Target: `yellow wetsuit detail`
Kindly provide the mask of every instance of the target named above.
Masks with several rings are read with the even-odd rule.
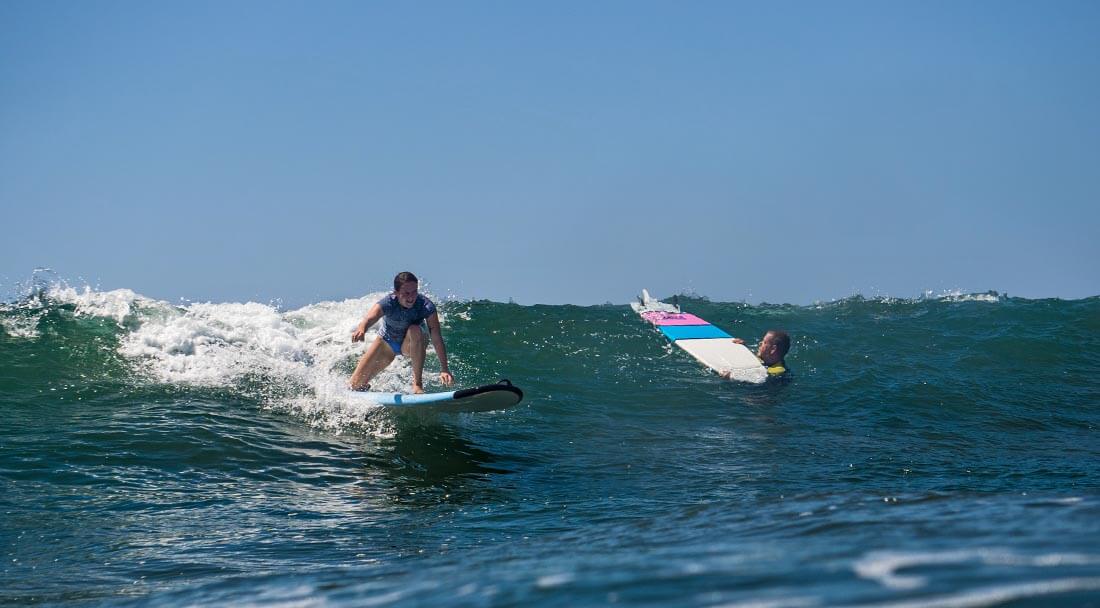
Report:
[[[780,376],[784,374],[788,371],[785,366],[785,362],[781,362],[771,366],[766,365],[760,357],[757,358],[766,369],[767,373],[769,377],[776,376]]]

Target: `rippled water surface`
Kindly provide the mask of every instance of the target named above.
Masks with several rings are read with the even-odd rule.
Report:
[[[386,411],[342,397],[341,387],[362,348],[347,338],[375,295],[284,312],[258,304],[168,305],[131,293],[55,289],[0,306],[0,603],[66,605],[363,605],[948,606],[1100,606],[1100,300],[1021,300],[991,294],[950,296],[912,301],[856,298],[815,306],[752,306],[680,297],[682,307],[753,343],[767,328],[785,327],[794,337],[789,382],[752,386],[723,381],[667,342],[625,305],[586,307],[442,301],[445,334],[456,378],[464,387],[509,378],[527,394],[521,406],[504,412],[437,416]],[[407,388],[410,369],[401,361],[376,382],[387,391]]]

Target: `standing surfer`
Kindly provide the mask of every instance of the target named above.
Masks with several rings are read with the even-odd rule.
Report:
[[[372,306],[352,334],[352,343],[363,341],[368,328],[380,320],[382,321],[377,330],[378,337],[368,346],[351,377],[350,385],[353,390],[369,390],[371,380],[391,363],[399,353],[411,359],[413,370],[412,393],[417,394],[423,393],[422,374],[427,345],[424,325],[425,321],[430,338],[441,365],[440,382],[448,387],[453,384],[453,377],[449,371],[445,346],[435,304],[429,299],[418,293],[418,278],[410,272],[400,272],[394,279],[394,292],[384,297]]]

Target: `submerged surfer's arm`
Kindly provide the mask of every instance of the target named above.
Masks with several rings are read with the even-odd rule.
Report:
[[[380,305],[376,303],[371,306],[363,319],[352,333],[352,343],[362,341],[368,328],[379,320],[384,315]]]
[[[445,344],[442,336],[438,313],[433,313],[427,319],[431,341],[434,349],[440,361],[441,368],[440,375],[440,382],[446,386],[453,385],[453,377],[449,371]]]

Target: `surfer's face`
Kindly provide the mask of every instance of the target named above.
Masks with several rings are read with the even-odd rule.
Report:
[[[416,301],[418,293],[418,283],[414,281],[408,281],[403,284],[396,293],[399,304],[405,308],[412,308]]]
[[[769,365],[778,362],[781,358],[779,355],[779,348],[776,342],[774,334],[769,332],[764,336],[759,345],[757,355],[764,362]]]

